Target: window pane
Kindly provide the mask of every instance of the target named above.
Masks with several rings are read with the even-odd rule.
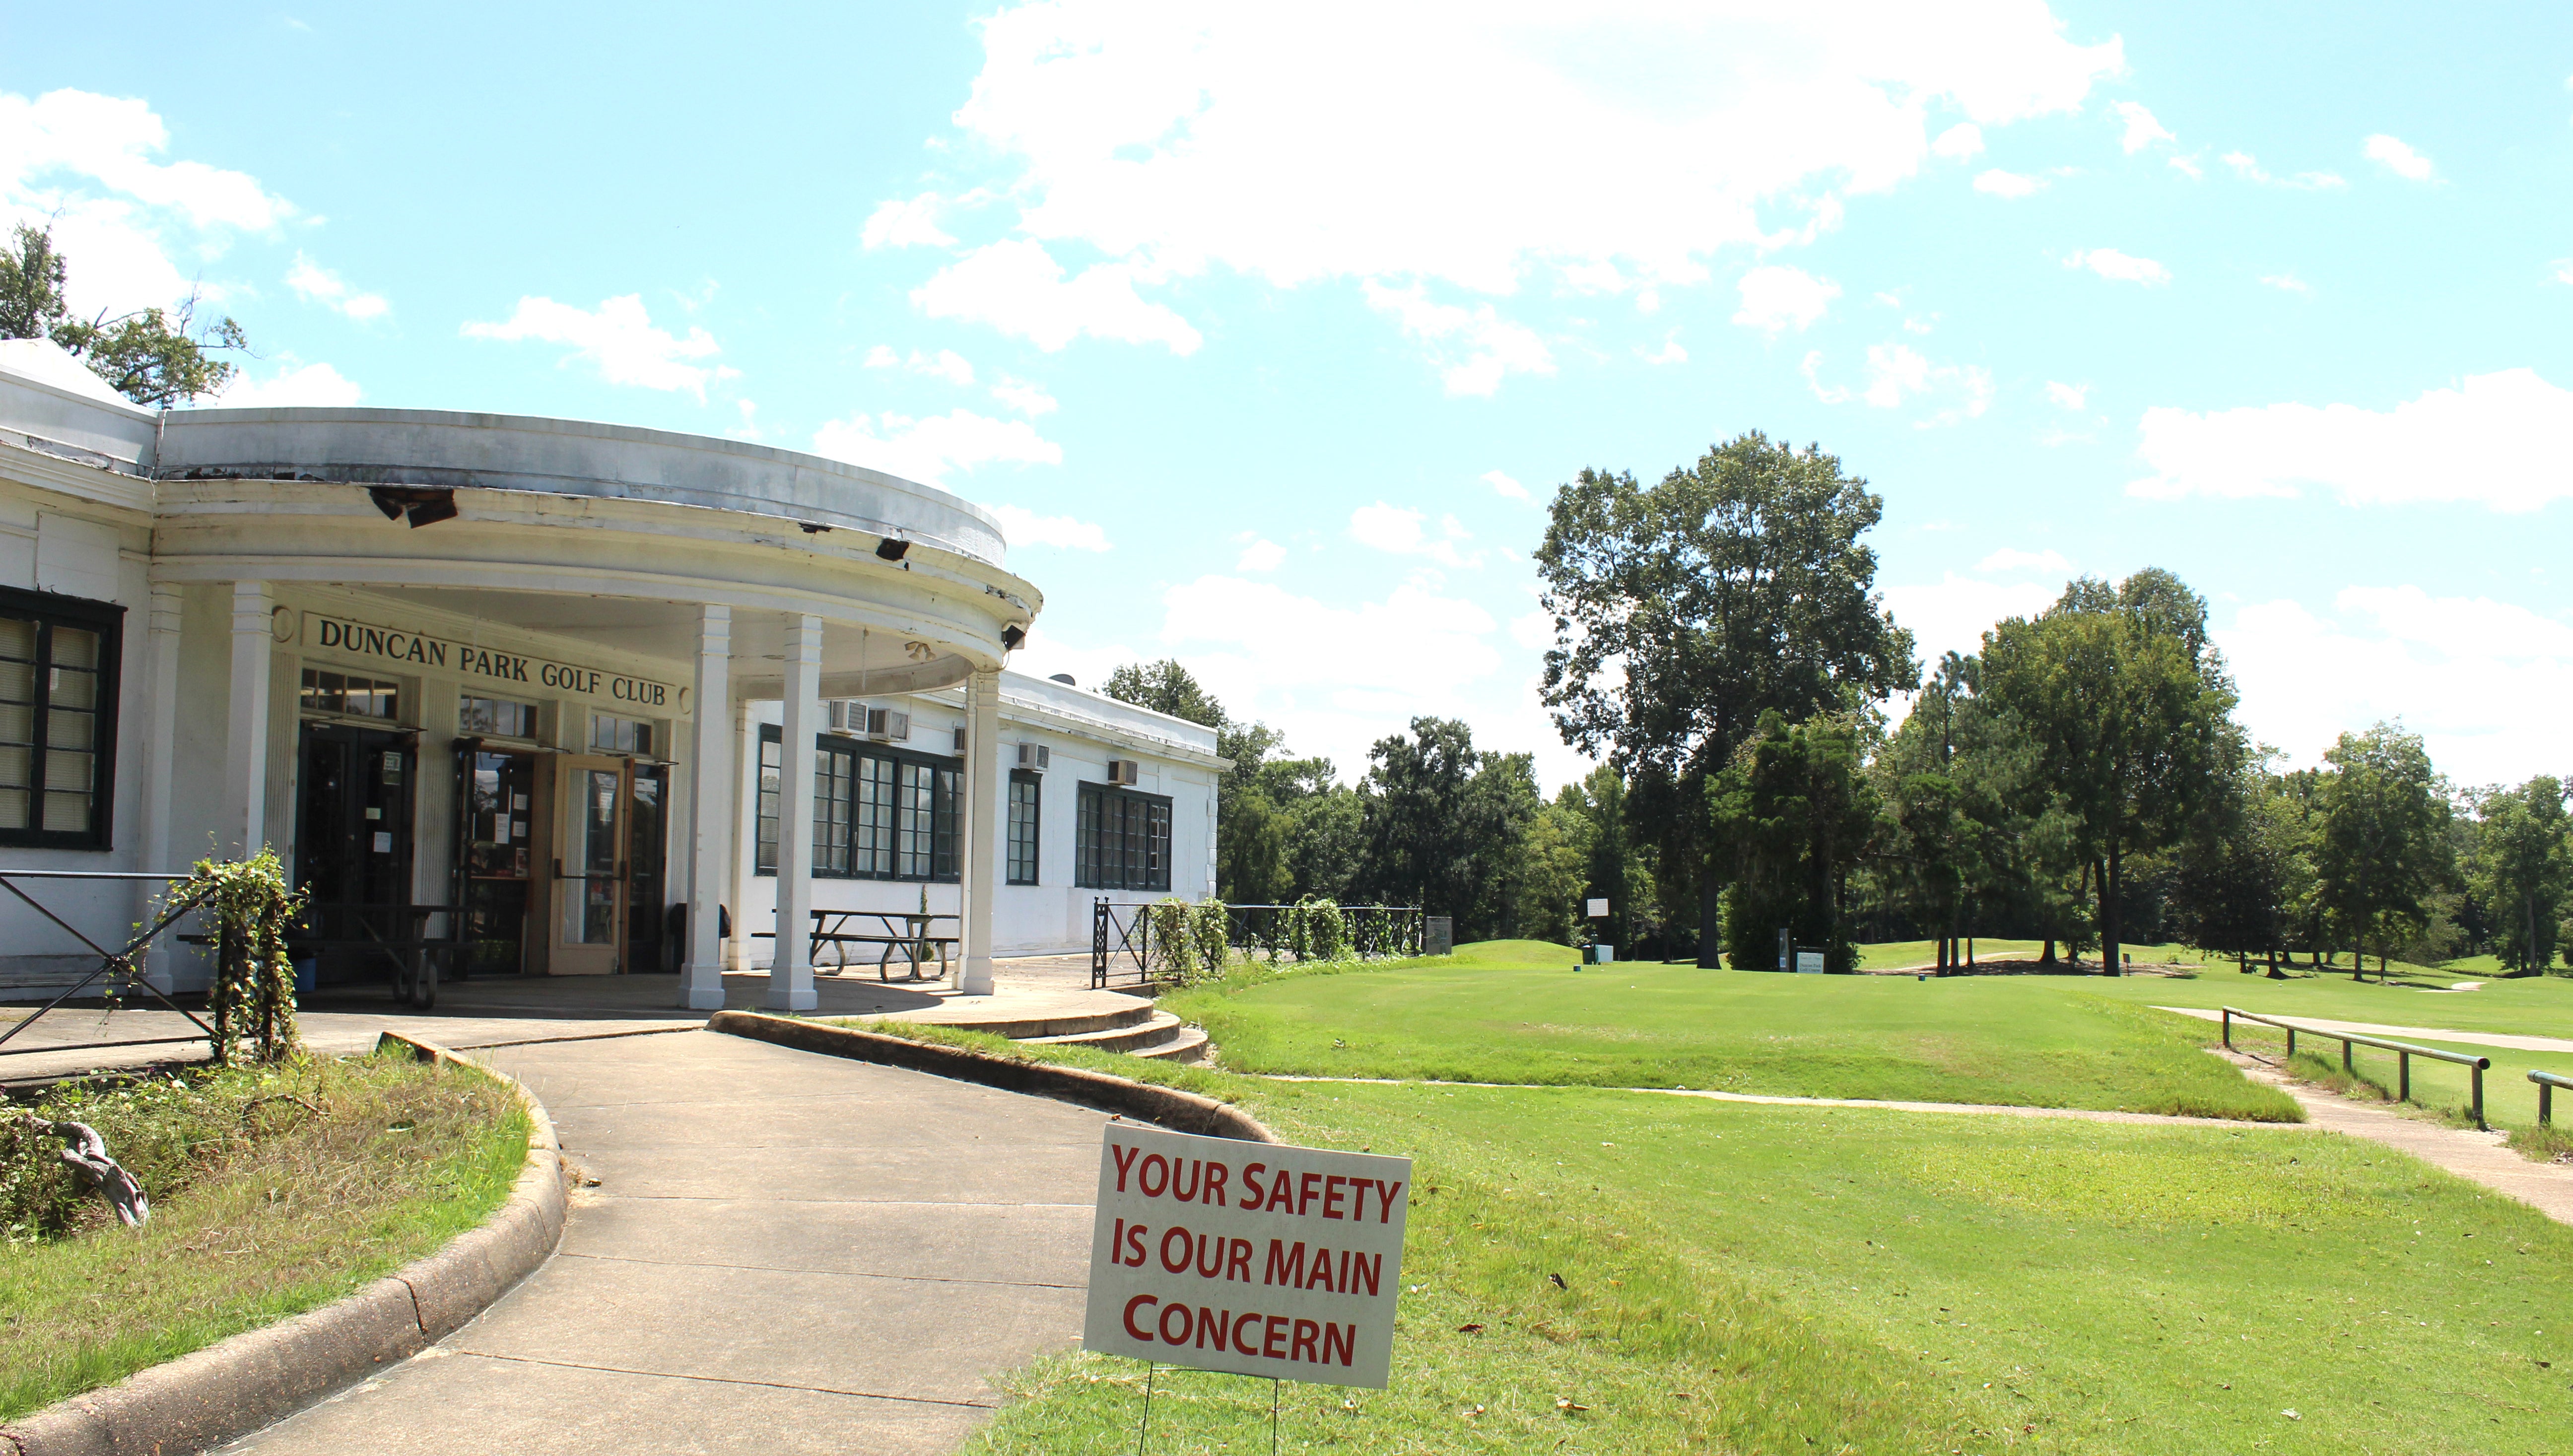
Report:
[[[53,707],[86,710],[96,706],[97,679],[95,672],[56,666],[50,672],[49,702]]]
[[[30,662],[35,658],[36,622],[31,619],[15,617],[0,617],[0,656],[24,662]]]
[[[32,706],[22,703],[0,702],[0,744],[28,744],[33,742],[34,711]]]
[[[782,743],[764,738],[759,745],[759,770],[755,827],[755,869],[772,872],[776,869],[779,828]]]
[[[47,740],[49,747],[60,749],[87,750],[95,747],[93,739],[95,715],[87,712],[75,712],[56,710],[47,714]]]
[[[24,789],[0,789],[0,829],[21,830],[28,828],[28,808],[29,796]]]
[[[44,773],[47,789],[88,791],[93,785],[92,774],[94,759],[88,752],[48,751],[44,758]]]
[[[51,635],[50,664],[58,669],[72,668],[93,672],[99,665],[99,634],[91,631],[56,625]]]
[[[45,821],[42,827],[48,832],[69,833],[85,833],[91,829],[91,796],[85,793],[48,792],[45,796]]]
[[[33,755],[25,746],[0,746],[0,786],[23,788],[29,786]]]

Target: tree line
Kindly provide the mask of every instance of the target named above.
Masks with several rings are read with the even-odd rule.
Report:
[[[1218,893],[1233,903],[1286,903],[1306,896],[1419,905],[1455,917],[1457,938],[1607,939],[1633,953],[1772,966],[1781,934],[1851,970],[1859,941],[1926,939],[1943,969],[1974,936],[2042,941],[2043,957],[2118,969],[2128,946],[2177,941],[2222,954],[2426,961],[2489,950],[2515,972],[2553,967],[2573,939],[2573,839],[2561,780],[2461,789],[2436,772],[2418,736],[2391,722],[2343,734],[2315,768],[2286,770],[2236,722],[2233,679],[2208,634],[2206,601],[2171,572],[2149,567],[2116,583],[2080,577],[2045,611],[1996,623],[1973,653],[1946,653],[1926,674],[1874,585],[1880,497],[1816,445],[1797,450],[1753,431],[1646,486],[1629,473],[1586,469],[1556,492],[1536,562],[1556,631],[1541,690],[1566,743],[1601,762],[1583,779],[1542,800],[1527,755],[1477,751],[1463,722],[1426,716],[1375,743],[1355,784],[1342,785],[1328,759],[1289,757],[1275,729],[1232,720],[1176,660],[1119,669],[1109,693],[1215,727],[1230,768],[1220,790]],[[1610,902],[1607,924],[1582,915],[1590,899]]]

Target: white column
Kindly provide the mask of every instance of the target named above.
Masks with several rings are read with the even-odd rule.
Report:
[[[964,996],[994,995],[992,955],[994,914],[999,862],[1006,825],[1004,794],[1007,779],[1000,766],[998,736],[999,710],[999,672],[979,670],[969,677],[967,689],[967,740],[961,775],[965,811],[962,829],[966,849],[963,877],[962,967],[957,990]]]
[[[808,1011],[818,1007],[809,958],[814,772],[819,724],[822,623],[816,615],[790,618],[785,647],[775,938],[766,1004],[771,1010]]]
[[[730,607],[708,603],[700,608],[699,644],[694,676],[689,805],[685,844],[687,885],[686,944],[683,949],[678,1005],[689,1010],[714,1011],[723,1008],[720,919],[735,812],[732,709],[729,678]]]
[[[233,584],[229,729],[227,738],[225,814],[218,831],[220,852],[247,858],[266,845],[267,770],[269,757],[273,598],[267,581],[242,581]]]
[[[145,873],[164,873],[178,869],[172,853],[172,809],[182,602],[181,587],[156,581],[151,586],[143,680],[144,711],[142,723],[142,838],[139,861],[132,868]],[[149,962],[151,982],[165,993],[175,988],[170,966],[186,957],[186,951],[173,943],[156,948]],[[147,927],[158,916],[155,907],[169,887],[162,882],[140,883],[133,918]]]
[[[746,700],[733,704],[731,721],[735,758],[732,850],[725,860],[727,901],[731,911],[731,936],[721,949],[725,966],[736,973],[755,972],[749,928],[751,895],[757,886],[756,864],[757,844],[755,817],[760,792],[759,743],[756,703]]]

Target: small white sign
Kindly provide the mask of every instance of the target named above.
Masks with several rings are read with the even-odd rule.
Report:
[[[1609,903],[1607,899],[1588,899],[1586,914],[1588,918],[1605,918],[1610,914]]]
[[[393,835],[388,831],[378,831],[373,834],[373,848],[375,853],[388,854],[393,852]]]
[[[1822,952],[1799,949],[1795,954],[1795,967],[1797,974],[1826,974],[1826,956]]]
[[[1117,1121],[1104,1129],[1084,1341],[1090,1350],[1203,1369],[1379,1389],[1388,1381],[1411,1159],[1206,1137]]]

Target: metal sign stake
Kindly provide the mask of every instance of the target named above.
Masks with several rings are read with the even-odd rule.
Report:
[[[1153,1383],[1154,1361],[1147,1360],[1147,1380],[1145,1385],[1141,1419],[1139,1425],[1138,1445],[1137,1450],[1138,1456],[1144,1456],[1146,1436],[1149,1430],[1149,1422]]]

